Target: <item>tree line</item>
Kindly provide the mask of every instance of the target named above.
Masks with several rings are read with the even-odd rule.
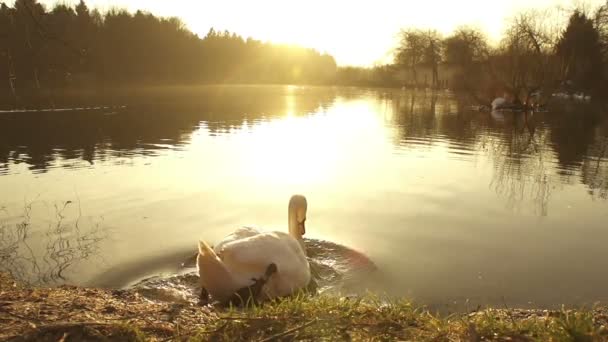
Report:
[[[83,0],[73,7],[58,3],[51,10],[34,0],[17,0],[12,7],[0,3],[0,99],[25,102],[38,94],[71,86],[75,87],[126,84],[248,83],[324,84],[333,82],[336,70],[336,63],[333,57],[308,48],[268,43],[212,29],[202,38],[193,33],[177,18],[162,18],[140,11],[132,14],[124,10],[111,10],[105,13],[89,9]]]
[[[564,28],[560,26],[556,15],[548,10],[534,10],[521,13],[512,18],[499,44],[491,44],[483,31],[470,27],[460,27],[447,37],[441,35],[438,31],[410,28],[401,30],[393,63],[372,68],[341,68],[338,72],[340,82],[377,86],[402,86],[416,88],[449,88],[456,91],[465,91],[480,99],[492,98],[502,92],[507,92],[522,102],[532,95],[541,93],[562,92],[570,93],[581,92],[588,94],[603,95],[608,84],[608,3],[594,10],[575,9],[571,12]]]
[[[482,103],[506,91],[522,102],[535,93],[549,94],[554,91],[577,92],[600,95],[608,85],[608,3],[594,10],[576,9],[569,14],[569,19],[559,26],[554,15],[538,10],[518,14],[512,19],[499,43],[493,45],[481,30],[470,27],[460,27],[448,36],[442,36],[438,31],[409,28],[401,30],[392,63],[371,68],[351,67],[337,67],[333,57],[311,49],[294,46],[267,43],[212,29],[202,38],[193,33],[177,18],[161,18],[139,10],[133,14],[123,10],[111,10],[105,13],[89,9],[83,0],[73,7],[58,4],[49,10],[35,0],[16,0],[12,7],[0,3],[0,103],[16,105],[40,101],[52,93],[66,88],[99,87],[115,85],[229,83],[324,84],[377,86],[448,88],[457,91],[466,91]]]

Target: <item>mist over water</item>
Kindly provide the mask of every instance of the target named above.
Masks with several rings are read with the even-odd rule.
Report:
[[[214,242],[242,224],[271,229],[287,229],[287,201],[292,193],[306,194],[309,204],[306,236],[345,245],[367,255],[381,271],[372,278],[361,281],[361,287],[435,305],[489,304],[506,303],[519,306],[545,306],[563,304],[590,304],[608,299],[605,289],[608,254],[604,245],[608,238],[608,116],[591,106],[557,106],[542,114],[469,112],[467,105],[450,94],[350,88],[267,86],[210,86],[136,89],[86,98],[87,104],[103,108],[55,112],[0,112],[0,256],[2,267],[35,284],[71,283],[98,286],[122,286],[151,275],[175,273],[180,261],[194,251],[199,238]]]

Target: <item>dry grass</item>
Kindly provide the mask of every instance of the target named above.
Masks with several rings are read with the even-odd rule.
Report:
[[[193,304],[150,301],[134,291],[121,291],[64,286],[57,288],[32,288],[19,285],[8,275],[0,273],[0,340],[19,341],[199,341],[229,341],[240,340],[263,341],[288,340],[354,340],[491,341],[608,341],[608,310],[599,307],[586,311],[559,310],[561,311],[489,309],[472,313],[441,317],[405,301],[391,301],[371,295],[354,298],[341,298],[330,296],[298,296],[260,305],[253,305],[243,309],[201,307]]]

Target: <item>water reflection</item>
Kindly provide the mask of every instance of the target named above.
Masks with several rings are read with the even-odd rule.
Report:
[[[588,148],[587,156],[583,161],[581,169],[582,169],[582,183],[588,186],[590,195],[595,198],[608,199],[608,137],[599,135],[592,145]]]
[[[294,87],[286,89],[282,87],[206,87],[134,89],[100,95],[95,98],[86,98],[94,104],[103,103],[104,108],[84,111],[6,112],[0,114],[0,175],[9,173],[9,164],[25,163],[31,171],[45,172],[52,167],[76,168],[91,166],[97,161],[111,161],[119,158],[140,155],[153,156],[166,149],[179,149],[189,142],[191,133],[199,128],[199,123],[204,123],[211,135],[225,134],[242,128],[244,123],[290,114],[301,115],[317,111],[330,106],[335,96],[331,89]],[[63,105],[83,105],[78,102],[64,100]],[[108,109],[107,103],[121,106],[114,109]]]
[[[383,282],[377,290],[439,298],[484,298],[492,296],[512,296],[523,302],[567,298],[572,302],[605,298],[605,290],[593,284],[606,283],[605,274],[594,270],[605,268],[605,225],[608,188],[608,118],[604,107],[551,108],[545,113],[480,112],[468,110],[468,104],[450,94],[379,89],[304,87],[206,87],[118,92],[93,105],[127,106],[115,112],[0,114],[0,171],[0,203],[14,212],[24,194],[43,192],[47,201],[72,199],[76,189],[91,215],[103,216],[119,233],[111,244],[104,244],[99,253],[107,258],[108,268],[101,270],[89,267],[89,260],[72,267],[71,274],[92,285],[122,284],[125,279],[115,270],[122,269],[134,279],[170,270],[177,256],[190,254],[198,237],[214,240],[242,225],[253,224],[272,229],[284,226],[284,199],[298,191],[310,198],[310,238],[336,242],[368,254],[392,281]],[[75,244],[61,240],[51,244],[43,242],[46,235],[38,230],[28,236],[34,254]],[[6,237],[2,248],[10,252],[23,234],[16,230]],[[48,260],[59,259],[64,253],[49,253]],[[561,285],[547,289],[547,278]]]
[[[397,95],[391,99],[396,115],[394,122],[399,126],[399,133],[396,143],[404,147],[411,145],[415,149],[447,143],[451,154],[464,155],[485,153],[492,160],[494,172],[490,186],[499,195],[506,198],[508,207],[516,208],[529,198],[534,204],[536,214],[547,216],[548,204],[552,190],[563,184],[570,184],[580,177],[580,182],[587,185],[592,196],[605,199],[607,189],[606,160],[607,116],[600,109],[587,107],[576,108],[574,112],[561,111],[558,107],[547,113],[493,111],[488,113],[470,111],[456,99],[426,93],[420,94],[411,93]],[[461,108],[456,113],[453,108]]]
[[[48,222],[32,221],[33,205],[42,205],[41,203],[31,202],[24,206],[24,211],[22,215],[9,220],[10,216],[5,208],[0,214],[4,216],[0,221],[0,271],[7,272],[20,282],[30,285],[51,285],[63,283],[69,281],[68,275],[72,268],[86,262],[91,268],[96,263],[101,261],[100,248],[100,243],[108,237],[108,232],[99,221],[89,220],[84,219],[78,206],[76,218],[68,219],[66,212],[69,206],[74,204],[70,202],[53,205],[54,215]]]
[[[546,217],[548,209],[548,204],[551,194],[551,190],[557,185],[552,174],[552,152],[548,147],[548,130],[544,127],[538,127],[537,117],[538,113],[527,112],[523,113],[500,113],[502,119],[498,121],[504,127],[493,135],[487,135],[479,142],[494,164],[494,171],[490,187],[499,195],[506,198],[508,208],[519,209],[523,205],[528,205],[526,199],[530,199],[535,213]],[[492,113],[492,118],[499,114]]]
[[[391,110],[388,124],[396,128],[395,144],[401,148],[421,149],[438,143],[446,144],[455,157],[487,152],[494,162],[495,176],[490,186],[513,206],[524,197],[535,198],[540,214],[546,215],[546,205],[552,188],[562,183],[571,183],[577,176],[594,197],[605,198],[608,187],[606,183],[606,116],[589,107],[577,108],[574,112],[526,113],[482,113],[466,111],[466,105],[446,94],[428,93],[403,93],[396,91],[340,91],[329,88],[281,87],[205,87],[189,88],[133,90],[106,94],[95,100],[129,105],[116,110],[103,109],[80,112],[0,113],[0,174],[10,173],[9,166],[24,163],[34,172],[44,172],[53,167],[75,168],[90,167],[98,161],[113,161],[124,164],[124,158],[140,155],[154,156],[164,150],[181,149],[188,144],[192,133],[203,125],[211,136],[231,134],[244,130],[251,132],[252,126],[264,119],[323,112],[332,106],[337,96],[346,101],[357,99],[364,95],[381,103],[384,112]],[[555,163],[560,180],[550,175]]]

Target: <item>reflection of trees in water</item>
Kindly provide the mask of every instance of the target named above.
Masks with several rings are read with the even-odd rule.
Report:
[[[507,113],[513,120],[505,120],[504,130],[498,135],[486,135],[480,142],[487,152],[493,163],[494,172],[490,186],[498,195],[505,197],[510,208],[517,209],[528,200],[533,201],[535,213],[544,216],[548,215],[548,206],[551,195],[552,189],[560,184],[558,177],[553,176],[551,168],[546,165],[552,162],[554,155],[548,145],[550,132],[543,128],[538,128],[531,113]]]
[[[557,155],[557,160],[560,167],[560,174],[566,179],[580,176],[580,182],[588,186],[590,195],[596,198],[607,199],[608,185],[607,159],[608,155],[608,113],[602,112],[600,108],[596,108],[589,106],[582,106],[578,109],[566,111],[547,117],[546,121],[551,128],[551,144]]]
[[[419,145],[431,145],[436,139],[448,142],[456,150],[474,150],[475,142],[479,133],[477,129],[476,119],[470,112],[458,111],[458,104],[456,100],[437,93],[425,93],[419,94],[407,93],[393,99],[393,110],[397,115],[395,121],[399,126],[398,144],[407,146],[408,144]]]
[[[81,262],[99,256],[100,242],[107,238],[106,232],[98,222],[91,221],[83,227],[82,218],[79,207],[77,219],[68,222],[64,213],[67,207],[74,204],[70,202],[65,202],[60,206],[54,205],[55,217],[47,223],[47,227],[45,233],[33,226],[31,216],[32,204],[27,204],[24,208],[24,212],[18,223],[12,224],[5,221],[0,221],[0,271],[8,272],[22,282],[32,285],[54,284],[65,281],[67,271]]]
[[[545,120],[551,129],[551,143],[556,152],[557,159],[562,169],[566,170],[578,168],[587,155],[590,146],[594,144],[597,139],[596,130],[601,124],[603,118],[601,114],[594,112],[592,108],[585,107],[581,107],[580,110],[574,111],[551,112],[552,115],[545,115]]]
[[[588,186],[590,195],[595,198],[608,199],[608,136],[598,136],[594,144],[589,147],[587,159],[586,157],[582,163],[581,172],[582,182]]]
[[[253,87],[195,87],[122,90],[114,93],[101,94],[96,98],[87,98],[86,105],[109,104],[126,104],[128,108],[67,112],[6,113],[0,113],[0,174],[7,172],[9,163],[26,163],[31,170],[42,172],[57,164],[62,167],[86,166],[97,162],[142,155],[157,155],[161,150],[175,148],[187,143],[192,132],[198,129],[200,122],[206,122],[212,134],[221,133],[233,127],[240,127],[244,121],[250,122],[270,117],[287,115],[302,115],[330,106],[336,95],[332,89],[309,87]]]
[[[393,110],[396,114],[396,122],[400,125],[399,134],[397,137],[399,145],[405,146],[409,143],[413,143],[419,145],[430,145],[435,137],[437,128],[436,121],[436,103],[438,98],[437,94],[433,93],[429,94],[425,92],[418,93],[414,92],[410,92],[403,94],[397,94],[393,99]]]
[[[452,108],[463,108],[458,99],[449,99],[444,96],[434,97],[428,94],[405,93],[391,98],[395,122],[398,126],[397,143],[402,146],[431,146],[437,140],[447,143],[452,154],[486,151],[492,160],[494,171],[490,186],[498,195],[506,197],[509,207],[516,208],[530,201],[534,203],[535,213],[542,215],[548,214],[548,204],[554,188],[580,181],[587,186],[592,197],[607,199],[608,189],[608,162],[606,158],[608,153],[608,121],[605,116],[584,107],[575,112],[523,113],[485,113],[460,110],[453,112]]]

